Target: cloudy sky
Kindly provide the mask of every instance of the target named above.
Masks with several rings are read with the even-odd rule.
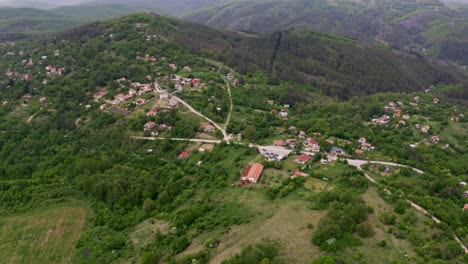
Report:
[[[91,0],[0,0],[0,6],[7,6],[16,7],[23,6],[44,8],[51,7],[67,5],[74,5],[86,2],[93,1]]]

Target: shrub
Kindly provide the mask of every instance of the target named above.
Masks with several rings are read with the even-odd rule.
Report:
[[[356,227],[356,231],[359,236],[363,238],[371,237],[374,236],[374,231],[372,227],[369,223],[361,223],[363,224],[358,224]]]

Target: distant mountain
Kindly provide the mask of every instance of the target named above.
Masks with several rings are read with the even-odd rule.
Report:
[[[398,92],[421,91],[433,84],[444,83],[457,83],[466,77],[458,73],[456,68],[433,63],[419,55],[381,47],[373,47],[351,39],[310,31],[276,33],[261,35],[252,35],[222,30],[166,17],[148,14],[141,14],[126,17],[98,24],[87,25],[64,32],[60,37],[73,41],[88,41],[93,39],[102,42],[104,32],[112,32],[114,40],[124,41],[131,46],[141,34],[155,35],[162,41],[169,42],[176,47],[188,49],[194,54],[224,62],[243,74],[253,74],[257,71],[266,72],[270,77],[269,82],[273,84],[284,81],[313,84],[321,89],[324,94],[345,99],[355,96],[383,92]],[[144,31],[139,32],[137,25],[146,25]],[[110,30],[117,27],[118,31]]]
[[[122,16],[134,13],[149,12],[155,11],[153,9],[141,6],[134,6],[116,4],[112,5],[92,5],[66,6],[48,10],[28,8],[0,8],[0,40],[12,40],[29,38],[47,33],[51,33],[58,32],[87,23],[94,21],[105,20]]]
[[[176,17],[180,17],[197,11],[204,8],[213,6],[217,4],[229,1],[230,0],[91,0],[88,2],[95,4],[115,4],[134,5],[151,7],[158,10],[157,13]]]
[[[213,7],[201,10],[185,17],[189,20],[231,30],[261,33],[268,33],[280,30],[290,30],[311,29],[329,33],[337,34],[372,43],[377,42],[383,42],[401,49],[407,49],[468,65],[468,7],[447,5],[437,0],[428,1],[378,0],[338,0],[334,1],[322,0],[263,0],[255,1],[235,0],[225,2]]]
[[[153,8],[136,5],[112,4],[113,5],[88,5],[66,6],[60,7],[50,10],[51,12],[72,18],[76,18],[93,21],[100,20],[104,20],[124,16],[129,14],[147,12],[153,12],[156,10]]]

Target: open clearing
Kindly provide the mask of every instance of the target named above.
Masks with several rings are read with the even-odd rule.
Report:
[[[320,219],[326,215],[326,211],[316,211],[308,209],[308,202],[289,198],[271,201],[266,198],[266,194],[261,191],[256,191],[245,188],[228,189],[223,194],[222,200],[226,202],[235,202],[246,208],[241,210],[249,210],[250,220],[247,224],[233,226],[226,232],[218,230],[208,233],[202,234],[194,239],[188,249],[181,254],[181,256],[197,252],[203,249],[205,239],[211,237],[218,237],[220,242],[218,246],[212,253],[210,263],[220,263],[228,257],[239,253],[246,246],[260,242],[264,239],[270,239],[276,241],[280,244],[280,253],[287,263],[308,263],[313,259],[321,255],[318,248],[310,242],[314,228],[308,228],[309,223],[316,228]]]
[[[72,263],[72,255],[77,241],[86,222],[87,209],[76,205],[68,205],[39,211],[3,217],[0,217],[0,254],[2,263]]]

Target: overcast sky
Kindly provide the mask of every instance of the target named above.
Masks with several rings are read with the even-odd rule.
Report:
[[[93,1],[91,0],[0,0],[0,6],[9,6],[16,7],[20,6],[37,7],[43,7],[43,8],[60,6],[67,5],[76,5],[81,3]]]
[[[105,2],[109,3],[116,2],[126,2],[131,4],[134,1],[130,0],[126,0],[128,1],[122,0],[115,1],[107,0],[0,0],[0,6],[23,7],[44,8],[44,9],[67,5],[75,5],[83,3],[101,3]],[[460,2],[468,3],[468,0],[441,0],[447,2],[455,2],[462,3]],[[173,0],[156,0],[153,2],[164,1],[175,1]],[[151,1],[146,0],[150,3]]]

